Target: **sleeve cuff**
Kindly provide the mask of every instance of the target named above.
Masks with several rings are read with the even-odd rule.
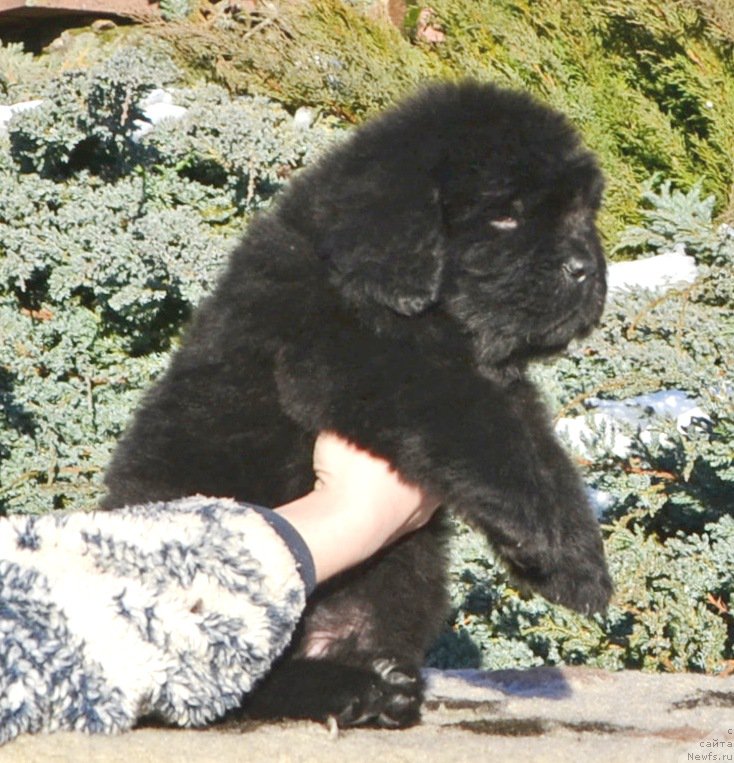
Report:
[[[311,551],[301,536],[292,524],[279,514],[270,509],[254,505],[248,503],[249,507],[258,512],[281,537],[288,547],[296,562],[297,568],[304,583],[306,596],[310,595],[316,587],[316,580],[315,567]]]

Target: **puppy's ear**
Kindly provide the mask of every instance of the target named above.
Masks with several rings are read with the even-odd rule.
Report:
[[[443,224],[437,185],[423,176],[418,183],[416,177],[384,177],[379,181],[376,173],[369,185],[343,189],[344,197],[332,206],[332,215],[320,241],[320,254],[332,263],[332,280],[347,297],[359,303],[372,299],[408,317],[422,312],[437,300],[441,285],[444,259]]]

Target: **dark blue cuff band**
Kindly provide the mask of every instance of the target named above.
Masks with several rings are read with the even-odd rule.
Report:
[[[295,559],[297,568],[303,580],[307,597],[316,588],[316,580],[315,567],[311,551],[301,536],[292,524],[279,514],[270,509],[250,504],[246,505],[259,513],[283,539]]]

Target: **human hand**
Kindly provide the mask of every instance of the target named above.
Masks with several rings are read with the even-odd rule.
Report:
[[[425,493],[417,486],[405,482],[387,462],[360,449],[333,433],[321,433],[314,446],[314,468],[316,483],[313,492],[275,510],[296,528],[308,546],[314,559],[317,581],[321,581],[367,559],[378,550],[426,524],[438,506],[438,501]]]

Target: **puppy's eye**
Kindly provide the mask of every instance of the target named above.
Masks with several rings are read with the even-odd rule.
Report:
[[[497,230],[504,231],[508,231],[515,230],[518,226],[518,219],[510,216],[504,216],[490,221],[490,225]]]

